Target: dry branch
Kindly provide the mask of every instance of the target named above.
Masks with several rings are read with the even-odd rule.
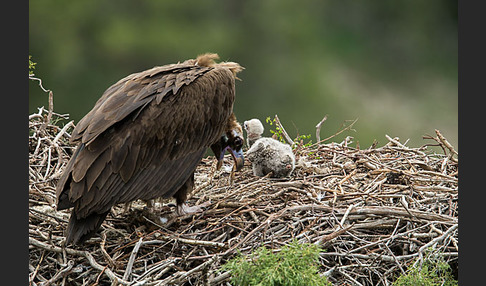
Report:
[[[292,146],[295,144],[294,142],[288,134],[287,132],[280,121],[277,115],[275,115],[275,122],[279,130],[282,132],[283,136],[289,145]]]
[[[321,141],[320,136],[320,131],[323,123],[327,120],[328,116],[329,115],[325,115],[321,121],[316,125],[316,141],[319,142]]]

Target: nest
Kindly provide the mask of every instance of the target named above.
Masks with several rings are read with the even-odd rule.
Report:
[[[182,217],[174,217],[171,202],[159,201],[152,210],[140,202],[134,202],[127,212],[126,206],[115,206],[103,224],[99,234],[79,247],[65,246],[63,233],[69,218],[69,211],[56,211],[55,186],[74,149],[68,142],[74,123],[66,116],[40,107],[39,112],[29,116],[29,285],[229,285],[230,273],[221,271],[221,265],[234,256],[249,253],[260,245],[276,250],[294,240],[321,245],[324,250],[320,256],[320,274],[326,276],[333,285],[389,285],[412,264],[421,262],[428,250],[442,257],[457,271],[458,245],[458,154],[438,130],[434,136],[424,136],[430,143],[418,148],[408,147],[397,139],[386,136],[388,142],[380,147],[375,146],[365,149],[351,146],[351,136],[338,143],[329,142],[338,137],[328,138],[309,146],[300,143],[294,148],[297,164],[291,176],[285,179],[274,179],[254,176],[249,161],[243,169],[232,176],[229,156],[221,170],[215,170],[215,157],[203,158],[195,173],[196,187],[188,201],[188,205],[205,205],[203,212]],[[435,145],[436,153],[429,150],[431,145]]]

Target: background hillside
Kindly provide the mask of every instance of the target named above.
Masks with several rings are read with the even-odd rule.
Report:
[[[90,109],[106,88],[128,74],[153,67],[184,60],[205,52],[217,52],[223,60],[237,61],[247,69],[239,75],[242,81],[237,83],[237,98],[235,110],[240,122],[256,116],[263,121],[268,116],[278,115],[292,137],[302,134],[314,134],[316,125],[327,113],[329,117],[321,132],[322,137],[332,135],[343,121],[359,118],[355,126],[357,132],[352,134],[362,147],[369,147],[375,138],[382,144],[387,142],[384,134],[400,137],[404,141],[409,138],[412,146],[423,144],[422,134],[434,134],[434,129],[439,129],[457,149],[458,96],[457,91],[457,1],[370,1],[366,3],[351,1],[300,1],[298,7],[294,1],[99,1],[90,0],[73,2],[47,0],[29,2],[29,52],[39,67],[34,73],[43,80],[45,86],[55,91],[55,110],[60,113],[69,113],[76,123]],[[30,82],[29,113],[36,112],[38,106],[47,106],[47,97],[36,86],[36,82]]]

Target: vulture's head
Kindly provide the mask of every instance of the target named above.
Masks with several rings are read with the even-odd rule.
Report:
[[[211,148],[218,161],[217,164],[217,169],[220,169],[223,163],[223,158],[227,150],[230,153],[234,161],[234,169],[237,171],[241,170],[244,164],[244,158],[242,149],[243,143],[243,132],[240,124],[238,123],[234,114],[232,114],[227,124],[225,133],[221,136],[220,140],[211,146]]]
[[[247,143],[248,147],[251,147],[256,140],[260,139],[264,131],[264,127],[259,119],[249,119],[251,120],[244,121],[244,129],[246,130],[247,134]]]

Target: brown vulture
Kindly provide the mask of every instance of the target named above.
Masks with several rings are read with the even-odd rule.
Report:
[[[115,204],[132,202],[137,199],[147,200],[172,197],[176,199],[178,212],[184,212],[183,204],[194,185],[194,171],[209,146],[218,159],[218,169],[221,165],[226,150],[232,153],[237,171],[243,166],[243,156],[241,148],[243,144],[242,130],[233,112],[236,74],[244,68],[233,62],[214,62],[219,58],[217,54],[205,54],[181,63],[160,66],[127,76],[108,88],[96,103],[93,109],[79,121],[72,133],[71,142],[79,144],[59,180],[56,191],[58,210],[73,208],[66,231],[66,243],[80,243],[93,236]]]

